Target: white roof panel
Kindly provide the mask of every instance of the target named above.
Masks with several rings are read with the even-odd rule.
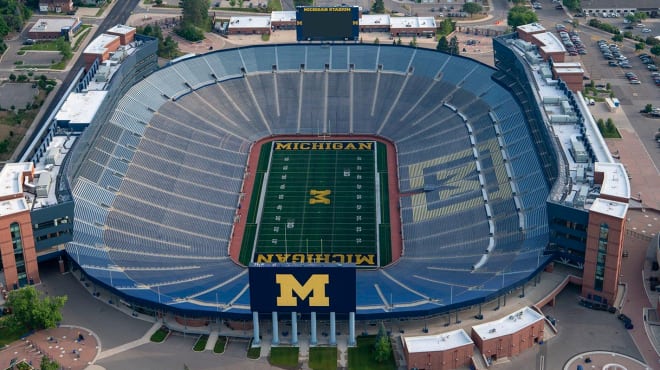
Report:
[[[608,195],[620,198],[630,199],[631,193],[630,186],[627,173],[624,167],[621,163],[617,163],[595,162],[595,171],[604,173],[604,179],[601,188],[600,195]]]
[[[540,33],[531,36],[535,38],[539,41],[544,45],[540,47],[543,51],[548,52],[566,52],[565,48],[561,41],[552,33],[548,32]]]
[[[59,121],[68,121],[72,123],[90,123],[96,114],[108,91],[102,91],[92,90],[86,92],[78,93],[72,92],[66,99],[61,108],[56,115],[56,119]]]
[[[106,32],[110,32],[118,34],[127,34],[131,32],[136,30],[136,28],[125,25],[119,24],[115,26],[107,30],[109,31]]]
[[[500,319],[472,327],[473,331],[483,339],[486,340],[510,334],[515,333],[526,327],[543,319],[543,316],[528,307],[524,307],[524,308]]]
[[[21,175],[26,172],[33,170],[33,162],[20,162],[16,163],[6,163],[0,172],[0,196],[2,198],[23,193],[23,190],[21,180]]]
[[[457,330],[436,335],[406,337],[402,337],[405,343],[409,353],[430,352],[447,350],[459,347],[468,344],[472,344],[473,342],[467,333],[462,328]]]
[[[369,26],[390,25],[390,16],[386,14],[363,14],[359,21],[360,25]]]
[[[230,19],[229,28],[270,28],[271,16],[232,16]]]
[[[271,14],[271,22],[285,22],[296,21],[296,11],[273,11]]]
[[[618,202],[600,198],[594,199],[594,201],[590,209],[590,211],[612,216],[621,219],[625,218],[627,211],[628,207],[627,203]]]
[[[527,24],[516,27],[526,33],[540,32],[544,32],[546,30],[541,24],[537,23],[530,23],[532,24]]]
[[[102,54],[107,49],[107,45],[119,38],[119,36],[106,34],[105,33],[100,35],[91,42],[86,48],[84,52],[86,54]]]

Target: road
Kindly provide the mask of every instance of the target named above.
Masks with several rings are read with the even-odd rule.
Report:
[[[72,83],[75,76],[80,69],[84,67],[84,62],[78,53],[78,57],[72,66],[59,77],[63,80],[55,92],[55,95],[46,108],[45,114],[36,126],[31,127],[31,134],[28,141],[23,141],[29,143],[35,139],[41,127],[46,124],[49,116],[63,96],[68,86]],[[133,10],[136,6],[139,0],[124,0],[122,1],[116,1],[104,19],[100,23],[90,39],[95,38],[109,28],[115,25],[124,23],[128,18]],[[24,148],[18,148],[14,155],[14,159],[19,158],[23,153]]]

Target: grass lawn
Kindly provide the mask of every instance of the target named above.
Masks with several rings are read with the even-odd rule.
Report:
[[[92,30],[89,28],[87,28],[83,30],[79,32],[80,33],[76,36],[76,40],[72,49],[74,52],[77,51],[80,46],[80,45],[82,42],[87,36],[87,34]]]
[[[214,350],[213,348],[214,353],[224,353],[226,344],[227,342],[227,337],[223,336],[219,336],[214,346]]]
[[[23,46],[22,45],[21,50],[26,50],[47,51],[58,51],[57,47],[56,42],[52,41],[48,41],[46,42],[42,42],[36,43],[32,45]]]
[[[271,350],[269,361],[271,365],[283,367],[297,367],[298,363],[299,349],[298,347],[272,347]]]
[[[250,347],[247,351],[247,357],[250,359],[259,359],[260,357],[260,355],[261,347]]]
[[[204,350],[208,341],[208,335],[203,335],[199,337],[199,338],[196,342],[193,348],[194,351],[200,352]]]
[[[309,351],[309,367],[315,370],[333,370],[337,368],[337,347],[311,347]]]
[[[348,349],[348,368],[352,370],[391,370],[396,368],[395,362],[392,355],[388,361],[381,363],[379,363],[374,360],[373,350],[376,338],[375,336],[359,336],[357,339],[357,347],[351,348]]]
[[[20,339],[24,335],[28,332],[25,328],[12,328],[8,326],[0,327],[0,346],[8,345],[15,341]],[[0,322],[0,325],[4,325],[4,323]]]
[[[159,343],[164,341],[169,333],[169,329],[165,328],[162,327],[156,331],[151,337],[151,341]]]

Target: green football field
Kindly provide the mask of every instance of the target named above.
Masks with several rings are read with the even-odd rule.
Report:
[[[384,230],[381,210],[381,194],[387,196],[386,186],[380,186],[381,181],[387,182],[387,177],[379,175],[376,158],[385,158],[385,145],[372,141],[275,141],[263,147],[260,157],[244,241],[241,253],[245,258],[249,247],[251,262],[285,262],[280,259],[287,255],[286,262],[341,262],[356,263],[356,259],[363,258],[362,265],[371,265],[375,267],[378,263],[379,231],[389,233],[389,222]],[[386,235],[388,249],[390,235]]]

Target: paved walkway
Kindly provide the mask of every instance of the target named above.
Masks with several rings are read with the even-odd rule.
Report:
[[[597,351],[592,352],[588,352],[577,355],[569,360],[564,367],[564,370],[571,370],[576,369],[578,365],[582,365],[584,369],[605,369],[606,365],[616,364],[624,366],[623,369],[630,370],[650,370],[653,368],[647,366],[639,361],[624,355],[611,352]],[[620,369],[620,367],[616,367],[613,369]]]
[[[24,361],[36,368],[40,367],[42,357],[47,356],[57,362],[63,369],[74,370],[82,370],[94,361],[100,348],[98,340],[93,333],[84,328],[71,326],[62,326],[57,328],[40,331],[10,345],[0,352],[0,368],[9,367],[11,363]],[[84,340],[79,340],[80,336]]]

